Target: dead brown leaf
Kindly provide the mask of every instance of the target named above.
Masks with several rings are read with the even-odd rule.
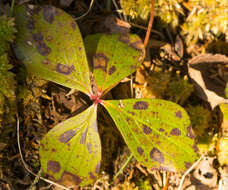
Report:
[[[218,105],[222,103],[228,103],[228,99],[225,98],[225,90],[226,84],[228,81],[228,70],[227,66],[228,62],[228,57],[218,54],[212,55],[214,54],[202,54],[204,55],[199,55],[189,60],[188,65],[188,72],[191,78],[194,82],[196,88],[198,92],[198,96],[203,99],[209,102],[212,108],[212,109]]]

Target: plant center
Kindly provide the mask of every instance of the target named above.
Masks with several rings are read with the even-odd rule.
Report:
[[[95,104],[103,103],[102,102],[101,95],[103,94],[98,92],[97,95],[91,95],[90,98],[94,103]]]

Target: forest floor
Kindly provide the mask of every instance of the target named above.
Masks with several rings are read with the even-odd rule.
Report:
[[[205,67],[213,70],[210,74],[217,73],[214,77],[220,78],[227,83],[227,79],[228,59],[225,55],[223,48],[217,48],[219,45],[203,47],[207,42],[202,45],[195,44],[190,46],[187,46],[179,33],[170,27],[165,28],[159,27],[155,18],[149,42],[146,49],[146,58],[142,66],[137,72],[123,81],[111,91],[109,95],[115,99],[138,98],[161,98],[170,100],[175,102],[190,110],[191,106],[201,106],[209,112],[210,121],[204,129],[195,129],[199,134],[206,133],[217,142],[221,130],[222,117],[218,107],[212,110],[211,107],[217,106],[223,99],[209,98],[208,102],[203,99],[196,87],[193,88],[193,84],[190,79],[194,72],[188,68],[189,62],[194,63],[206,63]],[[84,105],[84,101],[81,94],[78,92],[66,97],[69,89],[53,83],[35,78],[26,78],[26,84],[29,92],[27,96],[23,101],[17,103],[17,113],[13,124],[0,129],[0,190],[12,190],[37,189],[41,190],[48,189],[57,189],[59,188],[41,180],[35,181],[39,179],[30,174],[29,170],[38,175],[40,169],[39,154],[39,144],[42,137],[52,128],[57,124],[82,110]],[[114,177],[123,165],[129,158],[131,154],[123,139],[111,118],[102,108],[100,111],[102,116],[98,121],[99,131],[102,144],[102,162],[100,176],[94,184],[95,185],[77,189],[110,190],[177,190],[184,173],[174,173],[155,170],[151,170],[141,165],[133,158],[132,158],[122,172],[114,180]],[[144,40],[147,29],[147,22],[141,25],[126,21],[120,19],[119,14],[113,4],[109,7],[105,0],[98,0],[94,2],[89,14],[77,21],[83,38],[89,34],[101,33],[131,32],[139,35]],[[219,188],[219,180],[221,183],[222,176],[227,174],[225,166],[221,170],[215,150],[215,143],[211,138],[209,143],[203,144],[200,150],[201,160],[186,177],[182,189],[185,190],[214,190]],[[75,18],[86,13],[90,6],[90,0],[65,1],[57,0],[40,0],[32,3],[45,4],[50,4],[63,9]],[[189,81],[189,87],[186,91],[180,92],[178,96],[173,95],[169,90],[168,84],[178,79],[185,81]],[[0,10],[8,14],[10,9],[11,4],[11,0],[4,0],[0,5]],[[11,60],[13,65],[18,64],[18,61],[12,53]],[[217,63],[216,68],[210,65],[212,59]],[[213,57],[214,53],[221,53],[225,56]],[[224,91],[224,85],[221,88],[217,85],[219,91]],[[200,62],[198,55],[203,54],[202,61]],[[17,66],[13,72],[17,74]],[[218,73],[222,73],[223,79]],[[209,156],[204,152],[210,152]],[[204,93],[209,96],[206,90]]]

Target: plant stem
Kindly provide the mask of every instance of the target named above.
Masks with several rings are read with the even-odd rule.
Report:
[[[107,10],[111,10],[111,0],[107,0],[106,7]]]
[[[10,17],[12,17],[13,13],[14,6],[15,2],[15,0],[12,0],[11,3],[10,13]]]
[[[128,164],[131,160],[133,158],[133,154],[131,152],[131,154],[123,165],[120,169],[116,174],[113,179],[115,180],[123,171]]]
[[[151,8],[150,19],[148,25],[146,36],[144,42],[144,46],[146,47],[148,43],[150,35],[153,22],[154,16],[154,0],[151,0]]]

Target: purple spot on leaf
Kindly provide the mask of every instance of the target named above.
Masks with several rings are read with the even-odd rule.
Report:
[[[137,147],[137,152],[141,155],[142,155],[144,151],[141,147]]]
[[[41,42],[43,40],[43,36],[39,31],[38,33],[32,34],[32,36],[34,40],[34,41],[39,42]]]
[[[164,132],[165,130],[163,128],[159,128],[159,132]]]
[[[67,143],[69,141],[75,136],[76,132],[76,131],[72,129],[70,130],[65,132],[61,135],[60,135],[58,140],[63,143]]]
[[[185,165],[185,169],[189,169],[190,168],[192,164],[188,162],[184,162]]]
[[[187,132],[186,136],[187,136],[192,139],[194,138],[194,135],[192,131],[192,126],[190,124],[187,128]]]
[[[59,163],[59,162],[54,161],[50,160],[47,162],[47,170],[48,172],[51,171],[54,173],[58,173],[60,171],[61,167]]]
[[[160,163],[164,163],[164,157],[162,153],[163,152],[160,152],[157,148],[153,148],[150,152],[150,158],[154,160],[155,161],[159,162]]]
[[[56,15],[56,9],[54,7],[50,6],[45,6],[45,8],[43,10],[43,14],[44,20],[51,24],[52,24],[54,20],[54,16]]]
[[[173,135],[177,136],[181,135],[181,131],[177,128],[175,128],[171,130],[170,134]]]
[[[89,171],[89,175],[92,180],[95,180],[96,178],[91,171],[90,173]]]
[[[72,29],[75,30],[76,28],[76,23],[72,21],[71,24]]]
[[[81,134],[80,143],[81,144],[85,144],[85,143],[87,132],[88,129],[86,127],[86,130]]]
[[[91,143],[89,141],[87,144],[87,148],[89,152],[90,155],[92,151],[91,148]]]
[[[178,112],[175,112],[176,117],[181,118],[182,118],[182,112],[180,111],[176,111]]]
[[[96,166],[95,170],[96,174],[99,174],[100,168],[101,163],[99,161],[98,164]]]
[[[149,134],[152,132],[152,129],[146,125],[144,123],[143,125],[143,132],[148,135]]]
[[[141,110],[145,110],[148,109],[149,104],[147,102],[143,101],[138,101],[133,105],[133,109]]]
[[[56,67],[56,71],[59,73],[66,75],[67,75],[71,74],[73,70],[75,70],[74,66],[72,65],[71,67],[63,64],[58,63]]]
[[[52,51],[51,50],[45,43],[41,41],[42,42],[37,43],[36,47],[37,47],[38,52],[42,55],[45,56],[50,55],[48,54]]]
[[[56,152],[56,149],[52,148],[52,152]]]
[[[197,145],[196,140],[194,140],[194,145],[192,147],[196,153],[200,150],[198,148]]]
[[[113,66],[109,68],[108,74],[111,75],[116,71],[116,67],[114,66]]]

